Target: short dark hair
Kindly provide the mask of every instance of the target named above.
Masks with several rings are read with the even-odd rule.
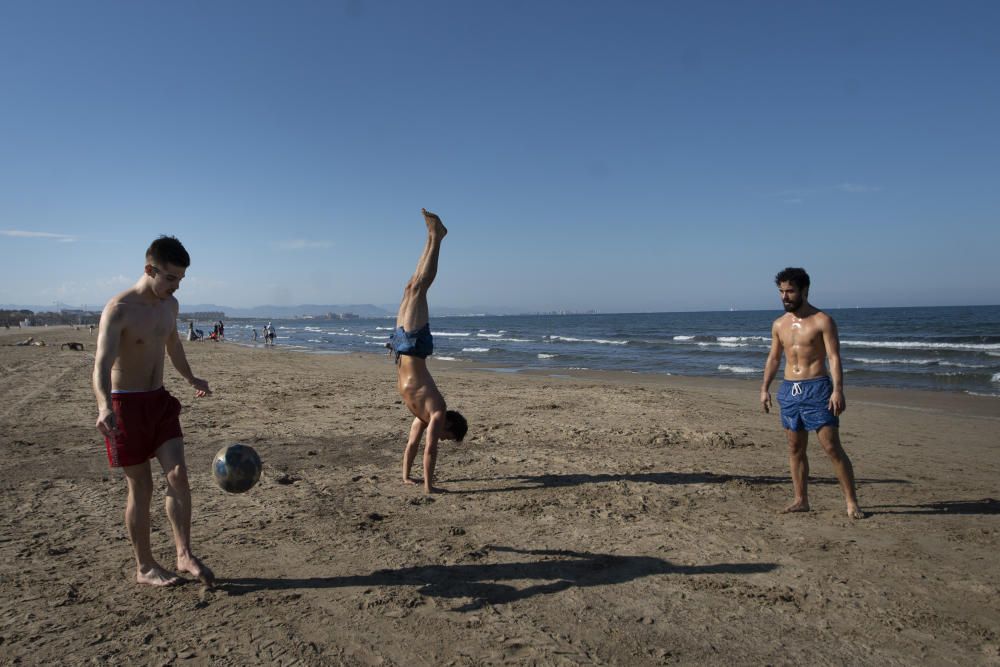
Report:
[[[468,430],[468,426],[467,421],[463,415],[456,411],[450,410],[446,410],[446,427],[453,436],[456,441],[461,442],[464,438]]]
[[[803,268],[787,267],[775,276],[775,284],[779,286],[783,282],[788,282],[792,284],[800,290],[805,290],[809,288],[810,284],[810,277]]]
[[[146,258],[162,264],[169,263],[181,267],[186,268],[190,266],[190,256],[177,237],[162,235],[153,241],[146,252]]]

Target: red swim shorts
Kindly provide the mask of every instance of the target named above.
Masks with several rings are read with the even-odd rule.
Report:
[[[116,417],[118,433],[113,443],[107,436],[105,440],[109,462],[112,468],[141,464],[154,457],[156,450],[168,440],[183,437],[180,422],[181,403],[162,387],[153,391],[112,393],[112,409]]]

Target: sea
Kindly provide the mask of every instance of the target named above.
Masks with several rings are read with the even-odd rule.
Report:
[[[471,361],[475,367],[500,373],[548,371],[555,375],[574,369],[607,370],[639,373],[760,379],[771,341],[770,326],[781,310],[709,312],[433,317],[431,323],[437,361]],[[954,392],[1000,397],[1000,306],[826,309],[838,324],[846,386],[873,386]],[[270,321],[277,332],[276,348],[312,353],[385,352],[384,346],[394,326],[394,318],[341,320],[311,319],[278,319]],[[225,338],[229,344],[251,345],[254,327],[260,336],[265,320],[233,320],[225,322]],[[197,322],[196,327],[209,333],[213,323]],[[179,333],[186,336],[187,322],[180,322]]]

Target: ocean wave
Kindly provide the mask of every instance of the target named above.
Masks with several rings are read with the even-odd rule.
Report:
[[[395,327],[383,327],[377,326],[376,325],[375,330],[384,331],[395,331]]]
[[[991,378],[991,382],[996,383],[1000,383],[1000,373],[995,373]]]
[[[714,347],[735,348],[748,347],[751,345],[748,343],[726,342],[699,342],[696,344],[700,347]]]
[[[841,340],[841,347],[858,347],[913,350],[951,350],[985,352],[1000,350],[1000,343],[987,343],[983,344],[965,343],[938,343],[919,341],[875,341]]]
[[[530,339],[510,338],[498,338],[492,339],[497,341],[514,342],[535,342]]]
[[[458,359],[454,357],[446,356],[436,356],[435,354],[435,359],[442,361],[458,361]]]
[[[971,364],[935,359],[892,359],[880,358],[852,357],[847,360],[860,363],[878,365],[911,365],[926,366],[935,365],[949,367],[977,369],[989,368],[989,365],[979,364]]]
[[[761,369],[742,366],[736,366],[724,364],[720,364],[717,370],[731,372],[735,374],[756,374],[762,372]]]
[[[979,392],[968,390],[964,392],[971,396],[978,396],[996,398],[1000,398],[1000,394],[992,393]]]
[[[491,348],[475,347],[468,348],[463,348],[461,352],[469,352],[482,353],[489,352]]]
[[[628,344],[628,340],[620,341],[622,340],[594,339],[584,339],[555,335],[551,335],[547,337],[551,340],[555,340],[567,342],[586,342],[599,344],[616,345],[624,345]]]
[[[480,332],[476,333],[477,337],[493,339],[499,338],[503,334],[499,333],[486,333]]]
[[[556,357],[560,355],[554,354],[538,353],[536,358],[543,359],[548,359]]]
[[[929,365],[937,363],[937,360],[919,359],[894,359],[872,358],[859,357],[857,358],[848,358],[851,361],[868,364],[900,364],[923,365]]]
[[[717,340],[721,342],[727,342],[762,341],[770,342],[772,338],[763,336],[718,336]]]
[[[469,333],[455,332],[434,332],[432,336],[441,337],[468,337],[472,334]]]
[[[694,340],[696,336],[690,335],[674,335],[673,340],[679,341],[683,341]]]

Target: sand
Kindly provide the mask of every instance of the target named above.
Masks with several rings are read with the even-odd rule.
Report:
[[[123,523],[125,479],[108,468],[90,385],[95,339],[85,328],[32,329],[47,347],[13,347],[27,332],[0,330],[0,663],[6,664],[437,665],[528,664],[1000,664],[1000,491],[1000,399],[962,395],[851,388],[841,436],[854,463],[867,520],[849,521],[829,463],[813,437],[811,513],[777,514],[792,499],[784,441],[777,415],[760,412],[756,380],[717,380],[607,373],[513,374],[477,370],[475,365],[431,360],[432,370],[451,407],[465,412],[471,427],[466,443],[443,445],[438,464],[439,483],[450,492],[429,498],[400,481],[400,458],[410,417],[396,395],[393,363],[384,356],[309,354],[208,342],[184,343],[195,373],[211,382],[215,395],[199,400],[171,367],[165,385],[181,399],[194,504],[193,546],[220,578],[212,592],[193,582],[169,590],[138,586]],[[259,485],[244,495],[227,495],[213,483],[209,465],[217,449],[234,442],[251,444],[266,462]],[[165,565],[173,565],[173,549],[159,485],[153,505],[153,550]],[[84,342],[83,353],[58,349],[66,341]]]

